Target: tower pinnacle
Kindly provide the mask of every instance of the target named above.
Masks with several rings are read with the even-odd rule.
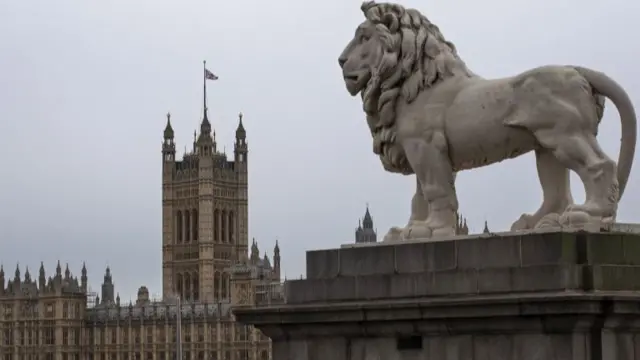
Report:
[[[367,202],[364,216],[361,221],[359,220],[358,226],[355,233],[356,243],[368,243],[377,241],[377,235],[374,229],[373,220],[370,212],[368,203]]]
[[[166,114],[167,119],[166,128],[165,126],[164,133],[164,139],[166,140],[173,139],[174,137],[174,131],[171,124],[170,117],[171,119],[171,114],[169,113]]]

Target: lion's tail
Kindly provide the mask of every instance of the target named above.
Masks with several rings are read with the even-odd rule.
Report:
[[[621,120],[621,145],[618,162],[618,171],[617,175],[619,184],[619,198],[621,198],[627,184],[630,174],[635,153],[635,149],[637,140],[637,120],[634,107],[626,91],[616,82],[604,73],[581,67],[573,66],[593,87],[595,93],[607,97],[614,103],[618,110]],[[601,117],[604,106],[601,99],[597,99],[598,116]]]

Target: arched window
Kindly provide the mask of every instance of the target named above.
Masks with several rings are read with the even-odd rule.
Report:
[[[221,276],[219,272],[215,272],[214,277],[214,295],[215,301],[219,301],[220,300],[221,280]]]
[[[198,301],[199,299],[199,275],[196,271],[192,276],[192,287],[193,297],[192,297],[194,301]]]
[[[222,286],[221,295],[222,299],[227,299],[229,295],[228,293],[229,287],[229,275],[226,273],[225,272],[222,276]]]
[[[177,244],[182,242],[183,228],[183,222],[182,213],[181,211],[177,211],[176,218],[176,232],[175,236]]]
[[[198,241],[198,229],[199,221],[198,214],[198,210],[194,209],[193,208],[191,218],[192,216],[192,233],[193,239],[194,241]]]
[[[191,239],[191,223],[190,214],[189,210],[185,210],[184,213],[184,222],[185,232],[184,241],[188,243]]]
[[[267,350],[263,350],[260,355],[260,360],[268,360],[269,358],[269,356]]]
[[[221,214],[221,231],[222,237],[221,241],[223,242],[227,242],[228,241],[227,236],[227,214],[226,210],[223,210]]]
[[[175,291],[176,295],[178,295],[182,297],[183,291],[183,281],[182,276],[181,274],[177,274],[176,277],[176,287]]]
[[[189,273],[185,273],[184,276],[184,293],[182,294],[182,298],[188,301],[191,300],[191,277]]]
[[[216,242],[220,241],[220,212],[217,208],[215,211],[214,209],[214,226],[213,230],[214,236],[214,241]]]
[[[229,211],[228,218],[228,242],[230,243],[234,243],[234,237],[235,221],[234,211]]]

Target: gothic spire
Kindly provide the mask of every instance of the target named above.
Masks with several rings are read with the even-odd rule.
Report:
[[[367,203],[364,217],[362,221],[363,228],[368,229],[373,229],[373,222],[372,217],[369,210],[369,206],[368,203]]]
[[[174,139],[174,131],[171,125],[170,118],[171,118],[171,114],[169,113],[166,114],[167,119],[166,128],[165,126],[164,133],[164,138],[165,140],[169,140]]]
[[[65,272],[65,279],[69,279],[70,277],[70,272],[69,268],[68,263],[66,263]]]
[[[241,111],[238,115],[239,119],[239,122],[236,131],[236,139],[242,139],[242,140],[246,139],[246,131],[243,125],[243,114]]]

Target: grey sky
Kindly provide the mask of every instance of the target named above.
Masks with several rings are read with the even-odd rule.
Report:
[[[51,273],[57,259],[68,263],[77,275],[83,260],[87,261],[91,285],[97,291],[106,264],[111,265],[116,286],[126,300],[143,283],[154,293],[161,292],[161,164],[160,143],[167,110],[171,112],[179,150],[190,145],[202,111],[202,59],[221,79],[209,85],[210,116],[220,143],[231,152],[238,111],[244,112],[250,152],[250,234],[271,257],[276,236],[281,242],[284,274],[293,278],[304,272],[304,250],[331,247],[354,240],[353,231],[368,201],[381,239],[389,226],[405,224],[414,180],[384,172],[372,150],[359,99],[348,97],[336,59],[362,19],[359,1],[248,1],[95,1],[35,1],[3,1],[0,6],[0,145],[4,160],[0,188],[0,260],[11,275],[18,259],[35,273],[42,259]],[[640,91],[637,60],[640,44],[631,34],[637,32],[640,2],[629,0],[610,0],[606,5],[596,0],[530,1],[483,0],[431,1],[401,1],[422,10],[453,41],[471,69],[486,77],[507,76],[541,64],[582,64],[608,73],[626,88],[635,101]],[[457,185],[461,209],[473,230],[480,230],[486,218],[493,230],[506,230],[521,213],[537,210],[541,196],[532,155],[460,175]],[[617,158],[621,127],[614,107],[609,103],[599,138],[610,155]],[[640,165],[636,165],[620,209],[619,221],[640,221],[634,204],[640,203]],[[583,188],[573,181],[576,200],[583,200]]]

